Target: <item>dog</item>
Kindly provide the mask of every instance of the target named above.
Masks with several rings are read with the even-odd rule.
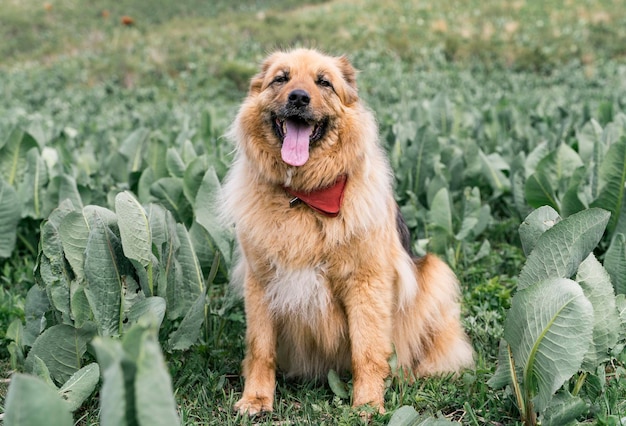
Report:
[[[393,176],[386,156],[379,143],[377,124],[372,112],[359,100],[355,69],[346,57],[332,57],[313,49],[298,49],[272,53],[251,80],[249,91],[228,133],[236,146],[234,162],[223,183],[224,215],[234,224],[240,255],[235,268],[242,282],[247,326],[245,358],[241,366],[245,381],[243,394],[234,409],[251,415],[264,411],[272,411],[277,368],[290,376],[324,379],[330,369],[351,372],[353,380],[352,405],[356,407],[368,404],[383,412],[385,380],[390,374],[389,359],[395,349],[400,370],[416,377],[457,372],[473,365],[473,350],[460,322],[459,286],[452,269],[432,254],[417,258],[411,254],[409,233],[393,196]]]

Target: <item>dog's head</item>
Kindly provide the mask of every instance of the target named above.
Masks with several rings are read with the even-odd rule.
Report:
[[[287,166],[301,167],[309,160],[311,152],[326,142],[332,143],[337,137],[337,129],[346,112],[358,99],[356,84],[356,71],[345,57],[331,57],[314,50],[298,49],[288,52],[277,52],[269,56],[262,65],[261,70],[251,81],[248,99],[253,105],[253,111],[248,111],[252,116],[245,119],[249,127],[256,126],[255,133],[261,135],[268,146],[263,150],[268,152],[280,150],[280,157]]]

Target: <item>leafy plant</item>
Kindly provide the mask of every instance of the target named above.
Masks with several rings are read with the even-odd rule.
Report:
[[[504,326],[504,339],[500,345],[497,371],[488,383],[495,388],[509,386],[513,388],[523,422],[529,425],[537,424],[537,412],[542,418],[542,424],[557,425],[569,424],[589,409],[578,395],[585,377],[581,376],[572,394],[563,386],[577,371],[594,372],[601,365],[609,360],[610,352],[626,335],[621,324],[614,290],[607,272],[591,252],[601,239],[610,215],[607,211],[594,208],[585,210],[563,219],[550,207],[546,206],[531,213],[519,228],[527,260],[518,278],[518,291],[513,298]]]

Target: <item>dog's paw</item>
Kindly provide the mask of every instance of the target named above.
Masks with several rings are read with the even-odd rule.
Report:
[[[270,412],[273,410],[271,398],[259,396],[252,397],[248,397],[244,396],[234,405],[234,409],[241,414],[246,414],[251,416],[263,412]]]

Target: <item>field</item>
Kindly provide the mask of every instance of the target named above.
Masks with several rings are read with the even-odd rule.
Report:
[[[36,394],[62,425],[68,410],[56,391],[72,402],[73,424],[166,424],[178,414],[183,425],[288,424],[350,425],[366,422],[350,405],[350,377],[329,376],[329,384],[294,381],[278,376],[275,412],[251,419],[236,415],[231,408],[241,394],[240,364],[244,353],[245,322],[242,303],[228,291],[233,236],[217,224],[212,199],[233,157],[230,142],[223,137],[262,58],[273,49],[294,46],[316,47],[334,54],[346,54],[358,69],[359,94],[377,115],[381,138],[395,172],[396,198],[412,231],[415,252],[435,251],[457,271],[463,291],[463,321],[476,351],[476,368],[457,377],[389,381],[384,414],[373,414],[369,424],[416,425],[420,424],[509,425],[535,424],[537,412],[542,425],[626,425],[626,49],[626,9],[620,0],[478,1],[363,0],[153,1],[6,0],[0,9],[0,300],[0,411],[7,424],[31,425],[35,417],[17,418],[18,400],[6,398],[10,383],[24,401]],[[67,380],[84,367],[80,391]],[[531,329],[538,324],[545,328],[536,336]],[[530,353],[518,344],[529,341]],[[69,360],[56,356],[67,349]]]

